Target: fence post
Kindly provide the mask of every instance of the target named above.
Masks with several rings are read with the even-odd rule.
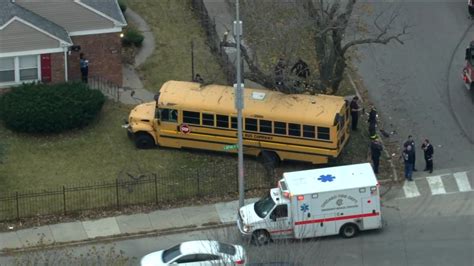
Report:
[[[119,201],[119,181],[117,177],[116,182],[116,200],[117,210],[121,209],[120,208]]]
[[[63,187],[63,207],[64,215],[66,215],[66,190],[64,185]]]
[[[152,174],[154,175],[155,191],[155,203],[158,204],[158,190],[157,179],[157,175],[156,173]]]
[[[20,193],[16,192],[16,206],[17,220],[21,219],[20,218],[19,211],[19,194]]]

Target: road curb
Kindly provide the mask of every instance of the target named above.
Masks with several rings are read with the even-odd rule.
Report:
[[[390,158],[389,162],[392,170],[393,176],[394,178],[392,179],[391,180],[395,182],[396,182],[399,180],[397,171],[392,159],[392,157],[388,153],[386,149],[383,150],[386,156],[386,158]],[[362,96],[359,91],[356,85],[353,80],[351,75],[349,71],[346,71],[346,74],[354,90],[361,101],[362,103],[363,101],[363,100]],[[383,146],[384,144],[382,138],[378,137]],[[385,180],[389,180],[391,179],[386,179],[385,178],[384,182],[388,182]],[[385,192],[386,194],[390,189],[390,188]],[[381,182],[382,182],[382,180],[378,181]]]

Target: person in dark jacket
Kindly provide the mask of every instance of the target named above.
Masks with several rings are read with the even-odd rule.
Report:
[[[371,155],[371,156],[373,163],[373,169],[375,174],[378,174],[379,172],[379,165],[381,153],[383,151],[383,147],[381,143],[378,140],[378,138],[375,134],[375,137],[372,137],[372,141],[370,145]]]
[[[407,139],[404,143],[404,148],[405,148],[410,145],[412,147],[413,157],[413,171],[417,171],[416,166],[416,156],[415,147],[416,149],[415,143],[412,137],[412,135],[409,135]]]
[[[412,146],[410,145],[408,145],[404,150],[402,155],[404,162],[405,167],[404,168],[405,178],[409,181],[413,181],[412,177],[413,167],[414,158]]]
[[[283,86],[284,80],[284,72],[286,68],[286,64],[284,59],[282,58],[280,58],[274,68],[275,82],[277,86],[278,87],[279,87]]]
[[[308,64],[300,58],[298,60],[293,66],[290,71],[291,71],[292,74],[294,74],[299,77],[305,79],[309,77],[310,73]]]
[[[421,147],[423,149],[424,153],[424,157],[426,165],[424,171],[429,171],[429,173],[432,173],[433,169],[433,158],[434,150],[433,146],[430,143],[428,139],[427,140],[426,138]]]
[[[352,122],[351,127],[352,125],[352,130],[356,131],[358,122],[359,112],[363,109],[359,107],[358,100],[359,100],[358,96],[354,96],[350,104],[351,114]]]
[[[369,133],[369,135],[372,139],[372,137],[376,136],[377,115],[377,112],[375,106],[371,105],[371,109],[369,113],[368,123],[369,125],[368,129]]]
[[[84,83],[88,83],[88,70],[89,62],[87,58],[85,57],[83,53],[80,53],[80,62],[81,78]]]

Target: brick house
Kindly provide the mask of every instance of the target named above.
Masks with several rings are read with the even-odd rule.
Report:
[[[79,56],[82,52],[89,61],[89,77],[98,76],[120,86],[122,85],[121,36],[122,28],[127,25],[123,15],[116,0],[0,0],[0,88],[13,86],[24,82],[39,81],[46,83],[55,83],[81,79]]]

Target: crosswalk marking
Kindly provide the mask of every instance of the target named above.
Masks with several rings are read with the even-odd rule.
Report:
[[[441,194],[445,194],[446,192],[443,183],[441,179],[441,176],[428,176],[426,178],[430,187],[433,196],[434,195]]]
[[[465,172],[457,172],[453,174],[455,178],[456,182],[458,186],[459,191],[463,192],[472,190],[470,184],[468,180],[467,173]]]
[[[420,194],[416,185],[415,182],[411,181],[405,181],[403,188],[403,189],[405,193],[405,197],[409,198],[416,197],[420,196]]]

